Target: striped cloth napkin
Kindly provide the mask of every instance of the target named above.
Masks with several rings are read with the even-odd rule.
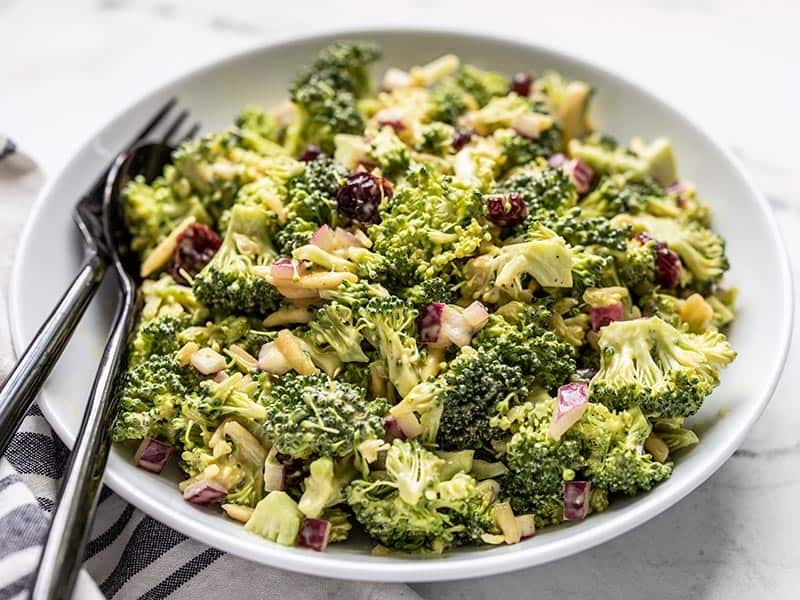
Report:
[[[423,600],[405,585],[340,581],[296,574],[257,564],[227,554],[186,537],[134,508],[107,488],[103,488],[99,500],[94,526],[86,552],[85,570],[97,584],[105,598],[177,599],[215,596],[219,597],[272,599]],[[53,433],[39,409],[33,406],[0,462],[0,600],[23,599],[38,557],[50,514],[55,506],[57,494],[69,452]],[[0,379],[4,379],[14,361],[7,324],[5,300],[9,271],[18,233],[31,202],[42,183],[42,177],[31,160],[19,153],[13,144],[0,135],[0,268]],[[88,576],[83,572],[75,598],[82,600],[93,598]]]

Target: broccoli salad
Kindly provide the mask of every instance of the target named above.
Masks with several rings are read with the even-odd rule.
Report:
[[[381,52],[373,43],[341,42],[324,49],[290,86],[288,101],[273,109],[247,106],[229,129],[184,143],[156,181],[133,180],[124,191],[130,247],[141,258],[142,304],[112,434],[115,441],[137,444],[136,465],[159,474],[172,455],[185,475],[179,489],[190,504],[218,507],[247,530],[280,544],[320,549],[348,538],[353,526],[367,532],[378,553],[437,554],[461,545],[514,544],[547,527],[606,510],[617,498],[643,493],[671,476],[674,457],[699,440],[686,423],[719,382],[719,371],[736,357],[723,332],[734,317],[735,289],[721,285],[728,266],[723,239],[710,228],[710,213],[691,184],[679,178],[669,140],[619,142],[594,130],[589,114],[592,86],[551,71],[507,76],[445,56],[407,70],[391,68],[374,84],[369,71]]]

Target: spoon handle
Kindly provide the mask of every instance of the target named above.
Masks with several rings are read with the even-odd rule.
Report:
[[[83,561],[84,549],[91,527],[97,497],[110,447],[109,427],[116,411],[119,376],[125,364],[128,340],[135,322],[136,312],[133,292],[128,281],[123,281],[116,314],[94,382],[81,426],[70,457],[61,491],[59,502],[52,519],[39,564],[31,596],[32,600],[70,599],[77,575]]]
[[[4,454],[29,407],[62,353],[103,278],[108,260],[91,250],[74,280],[24,352],[0,389],[0,457]]]

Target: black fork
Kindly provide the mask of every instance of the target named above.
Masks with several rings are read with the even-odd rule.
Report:
[[[0,389],[0,458],[3,454],[27,411],[64,349],[104,277],[110,258],[103,234],[102,209],[104,191],[109,171],[113,165],[112,161],[75,206],[73,218],[80,232],[85,252],[85,257],[76,277],[23,353]],[[153,116],[150,120],[121,152],[128,153],[142,141],[150,138],[159,139],[164,143],[179,143],[196,135],[200,125],[196,124],[187,129],[184,124],[190,114],[184,109],[174,116],[177,100],[171,97]]]

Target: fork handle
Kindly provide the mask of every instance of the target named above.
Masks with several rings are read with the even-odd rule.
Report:
[[[14,434],[18,428],[30,405],[62,353],[103,278],[108,261],[95,250],[91,250],[87,256],[74,280],[39,330],[16,364],[0,389],[0,457],[4,454]]]
[[[71,454],[62,486],[58,505],[53,516],[40,560],[31,596],[32,600],[70,599],[84,555],[84,549],[91,527],[97,498],[110,448],[110,425],[116,411],[119,377],[126,360],[128,339],[135,323],[136,311],[132,287],[123,283],[114,322],[98,368],[80,429]]]

